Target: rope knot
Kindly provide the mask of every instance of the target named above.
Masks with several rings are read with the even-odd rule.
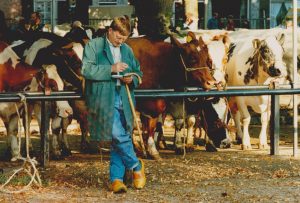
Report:
[[[22,102],[26,102],[26,96],[24,94],[20,93],[16,94],[20,97],[20,101]]]

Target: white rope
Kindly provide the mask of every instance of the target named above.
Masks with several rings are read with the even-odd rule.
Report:
[[[208,69],[210,68],[205,66],[203,67],[189,68],[187,67],[185,63],[181,54],[180,53],[180,58],[186,72],[191,72],[197,70]],[[213,70],[212,68],[211,70]]]
[[[25,121],[26,125],[25,130],[26,149],[27,153],[26,158],[21,156],[20,149],[21,151],[21,137],[20,132],[18,137],[19,139],[19,146],[18,155],[17,159],[21,160],[24,162],[21,168],[14,170],[14,172],[3,185],[0,186],[0,192],[8,193],[11,194],[15,194],[23,192],[28,189],[31,185],[33,183],[40,187],[42,186],[42,183],[37,169],[36,166],[38,163],[35,158],[30,158],[29,151],[29,132],[28,113],[28,109],[26,101],[26,97],[22,94],[20,93],[17,95],[21,97],[21,101],[24,105],[25,115]],[[5,186],[12,180],[14,176],[21,172],[22,171],[23,171],[28,174],[31,178],[31,179],[28,184],[21,189],[19,190],[11,190],[5,189]],[[19,119],[18,124],[21,125],[21,119],[17,104],[15,104],[16,109]],[[32,172],[32,168],[33,170],[33,175]]]

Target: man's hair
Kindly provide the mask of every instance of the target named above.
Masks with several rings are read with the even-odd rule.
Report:
[[[38,19],[41,19],[41,14],[39,12],[35,11],[36,12],[32,12],[31,15],[34,14],[35,14]]]
[[[127,15],[123,15],[125,16],[115,17],[113,20],[110,26],[110,28],[111,28],[115,31],[119,31],[121,35],[127,36],[130,35],[131,32],[130,21],[129,17]]]
[[[213,17],[217,17],[218,15],[217,11],[216,13],[215,11],[213,14]]]

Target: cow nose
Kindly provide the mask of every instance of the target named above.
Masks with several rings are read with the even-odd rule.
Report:
[[[214,86],[215,82],[214,80],[209,80],[206,82],[207,86],[211,86],[210,87]]]
[[[281,75],[281,71],[277,68],[276,68],[273,66],[269,68],[269,73],[271,74],[268,74],[272,77],[280,76]]]

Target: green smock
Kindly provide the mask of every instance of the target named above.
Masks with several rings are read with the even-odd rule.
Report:
[[[104,37],[92,39],[84,48],[82,73],[85,79],[85,97],[89,113],[88,118],[91,140],[103,142],[111,141],[112,137],[112,132],[114,105],[116,86],[116,81],[118,80],[112,78],[111,68],[114,63],[113,57],[106,36]],[[121,74],[130,73],[132,72],[142,76],[139,63],[135,57],[131,48],[127,44],[123,44],[120,46],[121,58],[121,62],[128,64],[128,68]],[[133,117],[125,86],[123,83],[120,88],[120,96],[122,101],[124,113],[127,125],[126,129],[128,133],[132,133],[133,127]],[[139,85],[138,79],[133,75],[133,81],[129,86],[132,99],[135,105],[133,89]]]

